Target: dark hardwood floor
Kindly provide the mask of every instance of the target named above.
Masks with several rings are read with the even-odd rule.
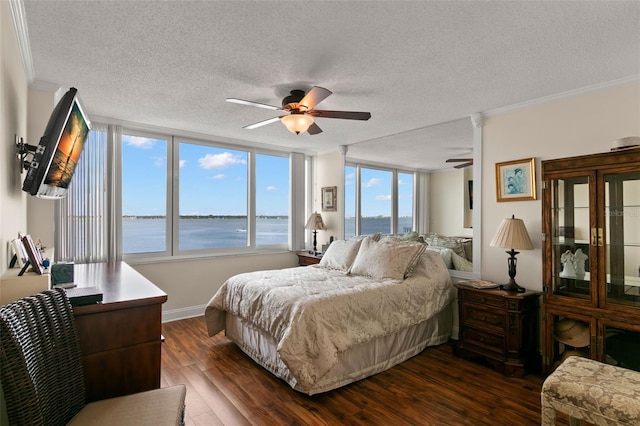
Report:
[[[531,374],[523,378],[509,378],[482,365],[456,358],[450,344],[428,348],[413,358],[387,371],[336,390],[311,397],[297,392],[256,364],[221,333],[213,337],[207,337],[203,316],[163,324],[162,387],[183,382],[187,387],[187,425],[426,425],[540,425],[540,390],[544,378]],[[558,424],[568,424],[566,418],[559,417]]]

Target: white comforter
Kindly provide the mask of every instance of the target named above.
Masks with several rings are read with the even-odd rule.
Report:
[[[389,279],[375,280],[363,276],[347,275],[342,271],[327,269],[318,265],[240,274],[228,279],[209,302],[205,314],[209,335],[215,335],[225,328],[225,310],[249,321],[274,337],[280,358],[296,378],[301,389],[309,388],[335,365],[338,352],[431,318],[452,301],[451,283],[448,272],[441,261],[423,254],[424,261],[419,262],[413,276],[401,281]]]

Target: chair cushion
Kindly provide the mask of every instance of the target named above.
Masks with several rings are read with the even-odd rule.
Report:
[[[94,402],[87,404],[67,425],[85,426],[102,425],[108,426],[117,425],[121,426],[134,425],[166,426],[181,425],[183,420],[186,389],[184,385],[173,386]]]

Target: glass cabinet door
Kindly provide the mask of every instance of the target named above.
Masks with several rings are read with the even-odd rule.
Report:
[[[604,325],[602,352],[600,355],[601,361],[611,365],[615,365],[629,369],[640,371],[640,331],[637,330],[638,326],[633,327],[628,325],[620,324],[609,324],[605,323]]]
[[[596,256],[590,253],[591,247],[590,241],[592,224],[591,223],[590,207],[594,202],[591,195],[590,186],[594,180],[594,176],[582,176],[551,179],[551,205],[550,230],[547,230],[547,238],[551,238],[551,248],[550,252],[551,260],[551,295],[571,297],[588,301],[594,300],[595,292],[591,290],[597,288],[596,277],[591,275],[591,271],[595,269],[595,263],[591,266],[591,259],[595,262]]]
[[[604,214],[606,248],[605,253],[606,286],[604,293],[601,297],[605,305],[610,304],[626,305],[640,308],[640,172],[612,174],[604,174],[605,203]]]

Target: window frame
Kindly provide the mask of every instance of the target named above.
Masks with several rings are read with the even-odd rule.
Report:
[[[408,174],[413,176],[412,185],[412,230],[416,231],[418,214],[417,207],[418,204],[417,191],[418,171],[414,170],[363,162],[351,161],[346,160],[344,165],[345,171],[345,187],[346,185],[346,168],[349,167],[355,168],[355,204],[355,236],[361,235],[362,208],[361,204],[362,194],[361,189],[362,181],[362,168],[381,171],[391,172],[391,228],[388,234],[402,233],[398,231],[399,207],[399,203],[398,174]],[[343,238],[346,238],[346,225],[343,230]],[[346,223],[346,215],[343,215],[343,223]],[[346,198],[343,203],[346,207]]]
[[[296,214],[295,204],[305,205],[308,192],[308,187],[302,200],[296,198],[291,186],[294,179],[309,181],[309,176],[295,176],[291,152],[258,147],[232,144],[218,141],[145,130],[127,126],[123,128],[117,144],[122,148],[124,135],[138,136],[167,140],[166,182],[167,196],[167,227],[165,251],[161,252],[129,253],[121,252],[123,260],[133,263],[142,263],[149,262],[239,255],[246,254],[275,253],[301,249],[295,238],[292,239],[292,214]],[[179,151],[181,143],[195,144],[215,148],[247,152],[247,228],[248,242],[247,246],[227,248],[212,248],[192,250],[179,250],[179,169],[180,160]],[[256,245],[255,225],[256,221],[256,158],[259,154],[289,158],[289,203],[287,207],[289,218],[287,244]],[[118,223],[122,224],[122,207],[115,212]],[[119,162],[118,167],[122,167],[123,155],[122,153],[114,160]],[[122,182],[117,192],[122,203]],[[120,231],[119,238],[120,251],[122,246],[123,235]],[[308,161],[308,156],[304,154],[303,161]],[[122,171],[120,170],[120,181],[122,181]],[[305,174],[309,172],[304,166]]]

